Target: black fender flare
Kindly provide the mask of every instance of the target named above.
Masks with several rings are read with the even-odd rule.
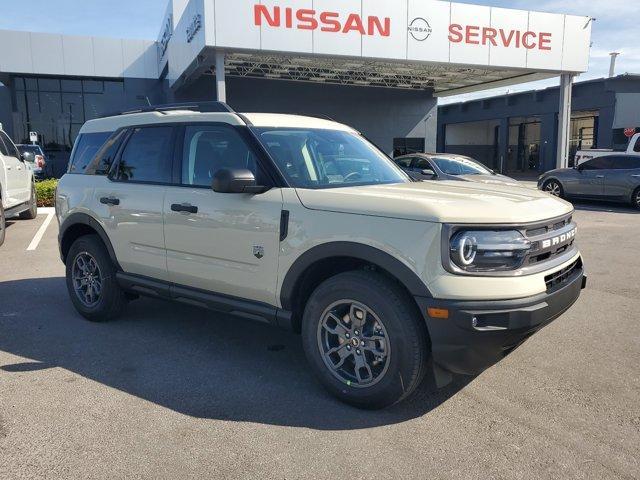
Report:
[[[102,225],[94,218],[88,214],[80,212],[76,212],[67,217],[60,226],[58,237],[61,257],[63,262],[65,262],[65,255],[62,250],[63,239],[65,238],[65,234],[69,231],[69,229],[79,224],[86,225],[96,232],[103,242],[111,259],[116,266],[117,270],[121,271],[116,255],[111,242]]]
[[[319,261],[337,257],[352,257],[370,263],[384,270],[394,277],[414,296],[433,298],[428,288],[415,272],[399,260],[391,255],[377,248],[360,243],[341,241],[325,243],[311,248],[300,256],[289,269],[284,278],[280,293],[282,308],[289,311],[293,309],[296,286],[307,268]]]

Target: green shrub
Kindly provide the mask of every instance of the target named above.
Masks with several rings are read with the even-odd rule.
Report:
[[[55,192],[58,181],[54,179],[45,180],[36,182],[37,203],[39,207],[53,207],[55,203]]]

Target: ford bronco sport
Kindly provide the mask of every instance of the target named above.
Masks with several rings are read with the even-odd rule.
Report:
[[[236,113],[223,103],[215,103],[156,107],[86,122],[77,138],[66,175],[59,182],[56,201],[60,248],[69,294],[76,309],[90,321],[107,321],[122,313],[127,301],[142,295],[174,300],[263,321],[301,333],[308,362],[324,387],[342,400],[360,407],[380,408],[402,400],[416,388],[428,368],[433,368],[438,385],[446,384],[452,373],[474,375],[489,367],[575,303],[585,282],[581,257],[576,247],[572,205],[536,189],[455,182],[415,182],[356,130],[330,120],[290,115]]]

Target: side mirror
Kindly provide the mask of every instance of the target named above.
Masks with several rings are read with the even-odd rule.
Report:
[[[423,175],[426,176],[435,177],[436,175],[433,169],[423,169],[419,172]]]
[[[228,169],[224,168],[215,172],[212,183],[212,188],[215,192],[222,193],[251,193],[255,194],[262,193],[268,190],[269,187],[257,185],[254,174],[249,169]]]
[[[27,161],[30,162],[35,162],[35,156],[33,153],[29,152],[24,152],[20,154],[19,160],[23,162]]]

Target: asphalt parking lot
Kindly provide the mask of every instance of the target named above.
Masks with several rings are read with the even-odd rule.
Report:
[[[429,378],[409,401],[384,411],[362,411],[343,405],[326,394],[308,371],[298,336],[263,325],[188,307],[143,298],[130,304],[126,317],[108,324],[90,324],[77,315],[66,295],[63,266],[58,256],[55,219],[34,247],[34,238],[47,218],[46,213],[31,221],[9,221],[6,244],[0,248],[0,478],[324,478],[639,478],[640,470],[640,211],[600,204],[579,204],[575,217],[579,225],[579,239],[590,281],[577,305],[497,365],[472,380],[458,379],[452,386],[436,392]]]

